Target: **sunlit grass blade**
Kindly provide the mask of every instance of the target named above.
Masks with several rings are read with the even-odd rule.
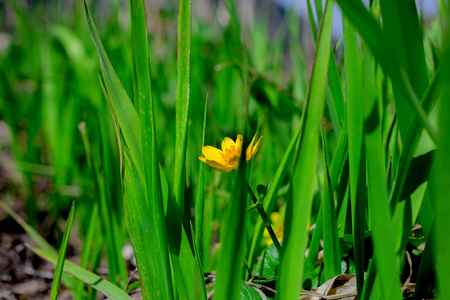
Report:
[[[293,197],[287,201],[286,216],[283,245],[277,283],[277,299],[298,299],[302,282],[304,256],[302,254],[306,248],[307,240],[307,225],[310,214],[313,197],[313,183],[317,167],[319,128],[325,101],[326,81],[331,45],[331,26],[333,1],[327,1],[319,32],[316,50],[316,54],[310,84],[305,112],[303,132],[300,138],[300,149],[296,167],[292,181]]]
[[[361,95],[363,95],[363,83],[359,51],[355,26],[354,28],[345,18],[343,22],[344,34],[344,55],[347,87],[348,149],[350,178],[349,179],[350,187],[353,239],[354,248],[357,285],[358,294],[362,293],[362,288],[364,280],[364,243],[365,221],[365,191],[366,182],[365,177],[365,160],[363,148],[364,113]]]
[[[241,280],[243,273],[245,243],[245,219],[247,203],[246,161],[245,155],[241,155],[235,181],[233,194],[229,205],[224,225],[223,233],[221,239],[221,248],[217,271],[217,277],[214,289],[214,299],[218,300],[239,299],[241,287]],[[247,145],[247,139],[244,137],[243,145]]]
[[[450,160],[448,159],[450,154],[450,58],[450,11],[447,6],[445,13],[444,26],[444,56],[442,62],[443,73],[442,77],[442,95],[440,99],[439,130],[439,147],[436,157],[434,167],[434,182],[435,194],[434,198],[435,208],[435,243],[436,271],[438,291],[438,299],[445,299],[447,295],[445,288],[450,285],[450,241],[448,238],[448,217],[450,213],[450,202],[448,198],[450,182]]]
[[[341,264],[340,249],[337,229],[336,222],[335,203],[331,186],[330,175],[328,171],[328,165],[326,155],[326,151],[327,147],[326,142],[322,132],[323,157],[324,161],[324,183],[322,200],[323,222],[323,240],[324,262],[324,267],[325,281],[341,273]]]
[[[73,221],[75,212],[75,202],[72,202],[71,208],[69,214],[65,231],[63,237],[62,242],[58,256],[51,291],[50,296],[50,300],[56,300],[58,297],[59,291],[65,260],[69,239],[70,234]]]
[[[164,219],[164,214],[157,149],[156,127],[155,122],[153,97],[152,93],[147,32],[146,18],[143,0],[131,0],[131,4],[132,8],[131,12],[134,67],[136,77],[134,85],[137,90],[139,105],[139,113],[141,124],[140,128],[141,132],[143,161],[145,173],[145,185],[146,189],[143,195],[147,196],[144,202],[148,203],[148,216],[142,216],[149,219],[149,225],[152,230],[150,234],[151,243],[153,247],[150,251],[147,250],[146,259],[151,262],[151,269],[149,270],[155,274],[153,278],[149,277],[141,279],[145,289],[149,284],[151,292],[148,296],[153,297],[157,296],[160,299],[171,299],[173,295],[171,272],[167,241],[167,237]],[[137,165],[141,163],[137,157],[133,157]],[[131,210],[139,209],[140,203]],[[127,188],[132,188],[133,183],[129,182],[130,186]],[[137,239],[136,242],[141,243]]]
[[[178,75],[176,107],[176,129],[175,154],[174,194],[183,216],[184,206],[185,180],[186,174],[186,157],[189,111],[189,93],[190,67],[191,19],[191,0],[179,0],[178,32],[177,46],[178,50]]]
[[[69,261],[65,261],[64,266],[64,271],[68,273],[83,281],[90,286],[104,294],[104,295],[110,299],[117,300],[131,300],[132,298],[123,290],[110,282],[91,272],[84,269],[73,263]],[[38,248],[29,247],[32,251],[53,264],[57,264],[57,257],[45,250]]]

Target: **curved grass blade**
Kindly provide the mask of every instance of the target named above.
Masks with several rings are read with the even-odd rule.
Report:
[[[325,99],[326,81],[331,45],[331,33],[332,9],[334,1],[327,1],[319,32],[315,58],[307,101],[305,114],[303,119],[304,125],[303,132],[300,138],[300,149],[297,164],[292,181],[296,186],[293,190],[294,197],[288,200],[287,212],[285,224],[284,239],[281,257],[280,268],[277,281],[278,287],[277,299],[298,299],[301,288],[301,281],[303,273],[303,266],[304,256],[299,254],[305,251],[307,240],[307,224],[311,209],[313,197],[313,186],[317,165],[319,130]]]
[[[191,0],[179,0],[178,32],[178,38],[177,42],[178,52],[178,79],[176,103],[176,130],[175,153],[174,195],[183,215],[184,205],[185,182],[186,172],[186,155],[188,128],[189,108],[190,53],[191,33],[190,21],[191,15]]]
[[[124,291],[120,288],[110,282],[91,272],[84,269],[73,263],[69,261],[65,261],[64,266],[64,271],[71,274],[79,279],[83,281],[90,286],[104,294],[107,298],[114,300],[131,300],[132,298]],[[57,257],[45,250],[28,246],[28,248],[46,260],[55,265],[57,261]]]
[[[88,7],[85,1],[85,12],[88,24],[93,41],[98,53],[100,65],[106,90],[108,94],[111,105],[119,126],[123,134],[124,141],[129,149],[132,156],[139,162],[143,161],[142,152],[142,142],[140,134],[140,122],[139,117],[133,105],[121,83],[114,70],[104,49]],[[141,178],[145,178],[144,176],[143,163],[137,165],[138,170]]]
[[[50,300],[56,300],[58,297],[59,291],[63,270],[67,249],[72,225],[74,217],[75,209],[75,202],[72,202],[71,208],[69,214],[67,221],[66,229],[64,233],[63,238],[58,257],[54,276],[50,296]]]
[[[151,166],[145,165],[142,153],[141,124],[137,113],[116,75],[112,66],[105,52],[86,3],[85,10],[91,34],[99,56],[100,64],[111,109],[118,122],[123,135],[125,154],[124,200],[127,217],[127,222],[129,233],[133,243],[140,272],[144,298],[172,298],[172,292],[169,261],[167,255],[166,237],[164,233],[163,212],[161,202],[161,191],[159,177],[159,166],[156,159],[156,151],[151,152]],[[155,137],[154,126],[151,126],[151,111],[145,114],[147,134],[146,138]],[[146,140],[146,149],[156,149],[156,137],[150,141]],[[150,79],[141,74],[141,88],[145,89],[145,81]],[[143,54],[143,56],[133,57],[138,58],[140,63],[149,54]],[[147,178],[152,187],[151,192],[147,194],[147,188],[151,188],[145,179]],[[148,176],[149,170],[156,170]],[[150,195],[154,201],[148,201]],[[140,34],[136,39],[142,38]]]
[[[363,95],[363,84],[361,66],[356,31],[352,24],[349,23],[347,19],[343,19],[344,37],[344,55],[347,86],[347,102],[348,144],[349,166],[350,175],[349,179],[350,187],[353,239],[354,246],[357,286],[358,294],[361,294],[364,280],[364,247],[365,215],[365,160],[363,148],[364,113],[361,95]]]

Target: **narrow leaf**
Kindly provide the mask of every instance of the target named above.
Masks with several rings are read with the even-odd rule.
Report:
[[[64,233],[63,238],[58,257],[54,276],[50,296],[50,300],[56,300],[58,297],[60,284],[65,260],[68,244],[75,211],[75,202],[72,202],[71,208],[69,214],[67,221],[66,229]]]
[[[302,254],[306,248],[307,238],[307,224],[311,209],[313,197],[313,186],[317,165],[319,130],[325,99],[326,81],[331,45],[331,28],[333,1],[327,1],[319,32],[315,58],[307,100],[305,115],[303,119],[304,125],[303,133],[300,138],[300,150],[297,162],[298,166],[295,170],[291,186],[295,185],[293,198],[288,200],[286,211],[286,216],[284,237],[279,274],[277,282],[278,286],[277,299],[298,299],[300,292],[304,258]]]

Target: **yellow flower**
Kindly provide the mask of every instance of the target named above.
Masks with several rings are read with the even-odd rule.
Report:
[[[200,160],[206,163],[222,172],[228,172],[238,167],[242,149],[243,137],[242,135],[238,135],[235,143],[231,138],[225,137],[221,144],[222,150],[216,148],[211,146],[202,146],[202,152],[205,157],[199,157]],[[256,135],[255,135],[246,150],[246,160],[249,161],[255,154],[258,150],[261,142],[262,136],[258,139],[257,144],[254,144],[255,139]]]
[[[284,229],[284,207],[282,207],[279,212],[272,212],[270,216],[271,221],[272,225],[272,228],[275,234],[280,242],[283,241]],[[272,239],[271,238],[266,228],[263,235],[266,239],[266,245],[269,245],[273,243]],[[283,219],[279,218],[282,217]]]

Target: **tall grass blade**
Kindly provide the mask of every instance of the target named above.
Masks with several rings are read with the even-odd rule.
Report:
[[[346,73],[347,89],[348,146],[349,165],[350,177],[349,179],[350,189],[353,237],[357,285],[358,294],[361,294],[364,280],[364,243],[365,221],[365,192],[365,160],[363,148],[364,120],[363,102],[361,98],[363,94],[363,84],[361,66],[361,60],[357,40],[356,29],[345,18],[343,23],[344,33],[344,56]]]
[[[436,269],[438,292],[438,300],[445,299],[447,295],[445,288],[449,286],[450,282],[450,241],[448,238],[448,217],[450,213],[450,203],[448,200],[448,189],[450,185],[450,160],[448,159],[450,154],[450,59],[450,11],[448,7],[445,12],[444,27],[444,56],[442,62],[443,73],[442,84],[442,95],[440,104],[439,125],[439,147],[434,165],[435,171],[434,175],[435,195],[435,235],[436,233],[435,241],[436,249],[435,253],[436,261]]]
[[[333,1],[327,1],[319,32],[315,59],[310,84],[305,113],[303,120],[303,132],[300,138],[300,149],[297,164],[291,184],[296,186],[293,190],[293,198],[288,200],[283,245],[277,283],[277,299],[298,299],[301,288],[304,258],[302,254],[306,248],[307,238],[307,225],[313,198],[313,181],[315,177],[318,151],[319,130],[325,99],[326,81],[331,45],[331,26]]]
[[[159,166],[156,159],[156,151],[151,152],[149,165],[144,164],[144,159],[142,154],[141,123],[133,105],[116,75],[103,47],[86,3],[85,4],[85,11],[92,37],[98,53],[103,77],[111,109],[123,135],[123,145],[125,161],[124,186],[124,199],[128,230],[133,244],[140,273],[144,299],[172,299],[172,292],[169,262],[167,256],[167,249],[164,232],[163,213],[161,202],[161,189],[159,179]],[[146,139],[155,136],[154,127],[147,123],[151,123],[151,106],[149,105],[149,111],[145,110],[147,130]],[[150,141],[146,140],[145,149],[156,149],[156,137]],[[152,177],[146,176],[150,171],[156,169],[155,173],[150,173]],[[151,194],[146,192],[151,184]],[[142,81],[149,80],[145,78],[141,77]],[[145,178],[150,181],[147,185]],[[150,157],[146,156],[146,163]],[[147,54],[143,54],[144,60]],[[147,259],[150,254],[151,258]]]
[[[191,0],[179,0],[178,32],[177,46],[178,50],[178,78],[176,104],[176,129],[175,154],[174,194],[183,216],[184,206],[185,180],[186,174],[186,156],[188,129],[189,107],[190,54],[191,32]]]
[[[214,292],[214,299],[218,300],[239,299],[241,287],[241,280],[243,273],[244,254],[245,246],[245,219],[247,203],[246,161],[245,155],[241,155],[233,192],[224,224],[223,234],[221,240],[221,248],[217,271],[217,277]],[[247,145],[247,140],[244,135],[243,145]]]
[[[196,248],[202,257],[201,251],[202,253],[203,246],[201,242],[202,240],[203,219],[204,205],[204,163],[200,161],[200,167],[199,174],[197,195],[195,207],[195,232]],[[205,102],[203,125],[202,142],[202,146],[205,146],[206,124],[207,108],[207,100]],[[200,259],[201,262],[201,256]]]
[[[64,233],[63,238],[58,257],[55,270],[50,296],[50,300],[56,300],[58,297],[59,291],[63,270],[67,249],[72,225],[74,217],[75,209],[75,202],[72,202],[71,208],[69,214],[67,221],[66,229]]]
[[[361,1],[355,0],[336,0],[342,10],[343,13],[353,25],[357,28],[360,35],[369,46],[374,56],[391,79],[394,87],[398,89],[402,96],[406,99],[405,104],[412,108],[411,110],[420,122],[423,128],[425,128],[435,142],[436,140],[436,131],[427,118],[425,113],[414,90],[413,90],[409,79],[405,73],[404,67],[399,62],[400,58],[397,57],[397,52],[393,50],[396,44],[392,44],[389,38],[386,37],[380,26],[371,14],[365,7]]]
[[[408,1],[402,4],[398,1],[380,0],[380,5],[383,22],[383,31],[389,43],[396,46],[392,48],[394,57],[396,57],[400,68],[404,71],[416,95],[420,98],[423,94],[428,84],[427,70],[424,51],[423,40],[418,18],[416,6],[414,1]],[[406,99],[394,87],[396,110],[400,131],[404,139],[410,129],[410,124],[417,121],[410,117],[414,114],[413,108],[408,104]]]
[[[322,200],[323,222],[323,240],[324,262],[324,267],[325,281],[341,273],[341,262],[340,249],[336,222],[335,203],[333,193],[331,187],[331,183],[326,154],[327,145],[322,133],[323,156],[325,172],[324,173],[324,183]]]
[[[113,213],[108,204],[105,185],[104,172],[100,172],[100,164],[101,156],[98,147],[91,148],[88,137],[86,125],[84,122],[79,124],[79,130],[80,130],[86,153],[88,155],[88,160],[95,181],[96,197],[98,200],[98,207],[100,208],[101,218],[99,219],[103,233],[106,239],[106,248],[105,250],[109,269],[108,276],[109,280],[114,284],[118,284],[117,279],[117,275],[119,272],[119,264],[122,263],[121,258],[120,251],[117,252],[115,231],[112,222],[112,213]]]
[[[172,297],[172,290],[165,290],[166,283],[160,281],[164,280],[163,274],[159,274],[159,270],[154,266],[159,262],[149,259],[149,255],[155,252],[156,247],[154,239],[152,239],[149,232],[153,227],[149,216],[150,212],[146,197],[145,184],[141,181],[134,161],[130,155],[128,148],[124,145],[124,174],[123,178],[124,192],[124,203],[127,220],[128,230],[134,249],[142,285],[143,299],[164,299]]]
[[[137,87],[137,91],[139,103],[139,114],[141,123],[142,153],[146,180],[145,182],[146,190],[143,195],[147,197],[146,201],[148,204],[148,216],[142,216],[149,218],[149,224],[152,229],[150,236],[152,246],[151,251],[147,251],[148,259],[152,265],[152,271],[157,278],[153,278],[151,283],[143,281],[143,284],[151,284],[151,290],[154,290],[153,297],[156,295],[159,299],[171,299],[173,292],[167,241],[167,237],[164,219],[164,214],[157,149],[157,144],[153,97],[152,92],[148,45],[146,18],[143,0],[131,0],[131,10],[133,53],[135,73],[136,77],[134,86]],[[138,206],[132,208],[132,210],[138,209]],[[132,184],[130,181],[130,188]]]
[[[139,116],[115,72],[104,49],[88,7],[85,1],[85,12],[92,38],[98,54],[101,69],[105,85],[105,89],[108,94],[111,105],[113,110],[114,116],[117,120],[125,142],[130,151],[131,155],[140,162],[143,162],[142,151],[142,145]],[[141,178],[144,179],[143,163],[137,165]]]
[[[371,222],[371,228],[373,233],[374,255],[373,259],[376,271],[376,278],[380,284],[381,299],[400,299],[399,265],[396,256],[395,237],[392,233],[393,227],[388,199],[388,195],[384,167],[385,163],[382,139],[382,126],[378,100],[376,93],[375,82],[375,67],[368,49],[364,49],[363,59],[364,73],[364,100],[365,117],[366,121],[365,126],[365,148],[367,159],[367,173],[369,208],[369,215]],[[365,285],[373,284],[366,280]]]
[[[178,295],[180,299],[206,299],[206,289],[199,257],[195,255],[195,245],[191,245],[191,241],[187,238],[192,236],[192,230],[188,235],[186,231],[191,230],[190,223],[188,229],[183,224],[183,219],[178,205],[173,197],[168,184],[164,176],[161,176],[161,182],[166,212],[165,222],[166,224],[169,250],[170,250],[172,266],[174,271],[174,276],[176,283]]]

